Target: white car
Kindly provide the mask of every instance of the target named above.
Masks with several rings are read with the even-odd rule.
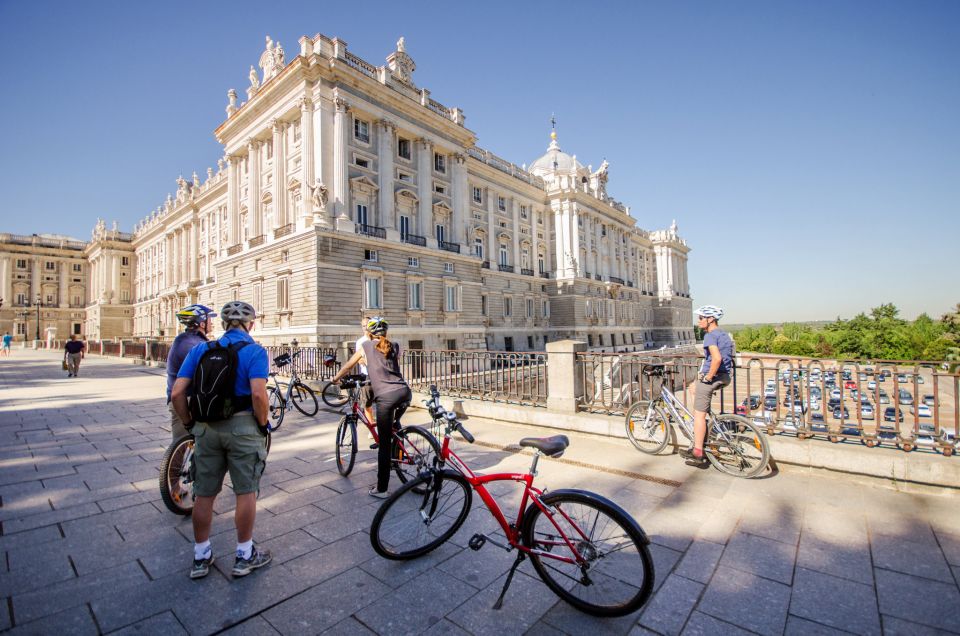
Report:
[[[914,407],[914,413],[919,417],[932,417],[932,412],[929,406],[925,404],[919,404]]]
[[[872,380],[870,380],[867,384],[867,386],[868,390],[872,391],[876,390],[877,385],[876,381]]]
[[[873,420],[874,418],[874,411],[873,407],[869,404],[861,404],[861,415],[862,419]]]
[[[764,396],[776,396],[777,392],[777,390],[775,386],[771,387],[772,386],[767,386],[764,390]]]

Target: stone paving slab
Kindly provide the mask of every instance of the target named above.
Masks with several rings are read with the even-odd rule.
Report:
[[[586,488],[610,497],[639,521],[649,536],[656,573],[653,595],[645,606],[630,616],[602,619],[583,614],[554,596],[527,562],[519,568],[501,611],[492,609],[514,556],[489,544],[479,553],[466,548],[472,533],[501,531],[477,498],[463,529],[430,555],[406,562],[386,561],[373,553],[367,531],[379,504],[364,493],[375,478],[375,453],[362,444],[352,476],[339,476],[330,450],[339,414],[323,408],[314,419],[290,411],[274,440],[258,502],[257,539],[276,555],[273,564],[240,581],[231,579],[235,500],[227,484],[216,505],[213,534],[216,562],[210,576],[200,582],[187,579],[192,550],[191,520],[168,513],[159,498],[157,469],[170,434],[162,371],[89,355],[79,379],[64,378],[57,353],[15,350],[11,359],[0,359],[0,600],[0,630],[26,634],[170,633],[175,634],[591,634],[960,634],[960,497],[956,491],[902,492],[887,482],[790,467],[760,480],[737,480],[713,471],[688,470],[676,455],[644,456],[623,441],[577,433],[562,461],[542,460],[537,483],[551,488]],[[472,447],[457,439],[454,447],[471,467],[487,471],[526,471],[531,457],[511,450],[520,437],[538,434],[537,429],[471,418],[465,422],[480,442]],[[513,484],[495,484],[490,488],[512,518],[520,493]],[[423,411],[411,411],[405,423],[425,423]]]

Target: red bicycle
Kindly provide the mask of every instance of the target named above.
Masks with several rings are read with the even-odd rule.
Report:
[[[381,505],[373,520],[369,535],[375,552],[393,561],[411,559],[428,553],[452,537],[468,517],[474,489],[502,529],[507,541],[506,545],[484,534],[474,534],[468,546],[477,551],[487,542],[507,551],[517,550],[517,556],[494,608],[500,608],[517,566],[528,556],[539,576],[555,594],[581,611],[598,616],[621,616],[634,612],[647,601],[653,588],[655,573],[646,535],[634,519],[616,504],[596,493],[568,488],[547,493],[533,485],[540,456],[560,457],[570,442],[566,436],[521,439],[520,446],[535,449],[530,470],[526,473],[474,474],[450,448],[450,439],[455,430],[470,444],[475,440],[454,415],[443,409],[435,386],[427,405],[435,422],[445,423],[443,445],[436,462],[417,478],[406,483]],[[510,523],[485,485],[500,481],[515,481],[524,489],[515,523]]]
[[[339,387],[347,394],[345,413],[339,422],[336,434],[336,464],[341,475],[346,476],[351,473],[357,452],[357,428],[358,422],[366,426],[375,443],[379,444],[380,440],[375,423],[369,421],[360,405],[359,393],[360,387],[369,382],[364,374],[344,376]],[[421,471],[433,464],[433,458],[439,454],[440,446],[435,437],[423,428],[416,426],[399,427],[399,421],[394,424],[394,431],[391,442],[392,446],[392,466],[400,481],[405,483],[419,475]]]

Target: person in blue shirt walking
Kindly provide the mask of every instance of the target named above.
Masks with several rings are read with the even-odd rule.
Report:
[[[212,329],[212,319],[218,315],[208,307],[198,304],[192,304],[178,311],[176,315],[179,322],[184,326],[185,330],[176,337],[169,350],[166,362],[167,384],[167,402],[171,418],[171,430],[173,442],[188,434],[182,422],[171,404],[171,392],[181,366],[189,351],[196,345],[207,341],[207,335]]]
[[[680,451],[681,455],[687,459],[686,464],[698,468],[708,468],[710,464],[703,451],[706,435],[706,416],[709,411],[713,394],[730,384],[734,361],[734,343],[729,334],[719,328],[718,322],[724,315],[723,308],[711,305],[705,305],[696,310],[699,326],[706,332],[703,341],[705,359],[701,367],[696,384],[694,406],[694,438],[692,448]]]
[[[2,343],[2,355],[6,357],[10,355],[11,349],[11,345],[13,338],[9,333],[10,332],[5,332],[3,336]]]
[[[265,350],[248,335],[256,317],[255,309],[246,302],[231,301],[220,310],[220,318],[225,332],[218,342],[224,346],[242,342],[247,344],[237,351],[235,395],[238,399],[249,395],[249,408],[234,413],[229,419],[212,422],[193,422],[187,400],[188,392],[197,366],[208,343],[200,343],[190,350],[179,370],[171,395],[175,411],[195,437],[194,466],[195,470],[194,491],[195,499],[192,517],[195,540],[193,566],[190,573],[192,580],[208,575],[213,558],[209,537],[215,498],[221,489],[224,476],[229,471],[236,499],[235,522],[237,534],[237,550],[232,576],[243,577],[273,560],[269,551],[260,549],[252,542],[256,512],[256,498],[266,458],[266,437],[261,431],[268,425],[268,401],[266,387],[270,362]]]

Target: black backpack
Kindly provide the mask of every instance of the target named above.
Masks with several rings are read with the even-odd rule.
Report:
[[[190,409],[193,420],[197,422],[212,422],[230,418],[236,412],[250,408],[252,402],[250,396],[235,396],[235,385],[238,366],[238,351],[250,343],[238,342],[225,346],[217,340],[205,344],[206,348],[196,366],[192,383],[193,394],[190,401]]]

